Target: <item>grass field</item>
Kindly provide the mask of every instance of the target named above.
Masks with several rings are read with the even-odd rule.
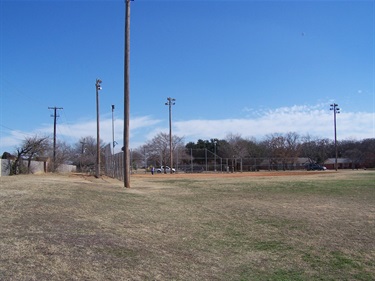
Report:
[[[375,280],[375,171],[350,171],[301,173],[276,172],[267,174],[248,173],[228,175],[135,175],[131,177],[132,188],[124,190],[120,181],[106,178],[100,179],[78,175],[63,176],[51,175],[0,177],[0,280],[272,280]]]

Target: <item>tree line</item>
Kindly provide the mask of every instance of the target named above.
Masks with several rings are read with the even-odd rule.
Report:
[[[172,140],[172,147],[174,163],[188,163],[193,157],[198,163],[207,157],[207,153],[216,157],[231,159],[259,158],[276,159],[283,159],[305,157],[314,163],[322,164],[327,158],[335,158],[336,152],[334,141],[324,138],[315,137],[308,135],[300,135],[295,132],[283,133],[277,133],[266,135],[261,141],[254,138],[245,138],[238,134],[228,134],[224,139],[214,138],[207,140],[199,139],[195,142],[185,143],[183,137],[173,135]],[[95,137],[88,136],[79,139],[75,144],[68,144],[64,142],[58,142],[56,146],[54,169],[61,164],[71,164],[76,165],[79,171],[88,172],[95,169],[97,149]],[[170,165],[169,135],[161,132],[141,146],[132,150],[131,155],[132,166],[137,167]],[[7,152],[3,154],[2,159],[11,157],[14,161],[10,172],[13,174],[30,172],[29,164],[25,167],[21,165],[21,160],[25,160],[29,163],[39,157],[53,157],[53,148],[50,138],[46,137],[33,136],[25,139],[17,149],[12,154]],[[375,138],[359,140],[350,139],[337,141],[338,158],[348,158],[359,167],[375,168]],[[100,140],[102,165],[105,165],[105,144]]]
[[[283,134],[276,133],[265,136],[261,141],[254,138],[244,138],[238,134],[229,134],[223,139],[214,138],[207,140],[200,139],[195,142],[189,142],[184,145],[183,138],[177,136],[173,136],[172,150],[174,154],[172,159],[178,159],[179,162],[189,162],[192,157],[199,163],[200,158],[202,163],[207,157],[207,151],[209,152],[211,160],[213,154],[220,158],[233,159],[257,158],[278,159],[288,159],[302,157],[308,158],[311,162],[321,164],[328,158],[335,158],[336,152],[334,141],[306,135],[302,136],[295,132],[291,132]],[[369,138],[370,139],[356,140],[349,139],[337,142],[338,158],[347,158],[358,167],[375,167],[375,139]],[[160,133],[142,146],[135,150],[136,156],[133,156],[134,159],[145,159],[157,166],[169,164],[169,135],[164,133]]]
[[[63,141],[58,141],[54,152],[53,142],[50,137],[34,135],[34,136],[25,138],[13,153],[5,152],[2,155],[2,159],[6,159],[13,160],[10,165],[10,175],[31,173],[30,166],[32,159],[37,161],[42,158],[50,158],[49,172],[53,172],[62,164],[67,164],[76,165],[79,170],[86,172],[95,167],[97,151],[96,140],[95,138],[90,136],[82,138],[77,142],[73,144],[69,144]],[[103,149],[104,145],[101,140],[100,145]],[[104,152],[101,148],[101,152],[104,158]],[[25,166],[24,162],[25,160],[27,164]],[[53,164],[53,159],[55,160]]]

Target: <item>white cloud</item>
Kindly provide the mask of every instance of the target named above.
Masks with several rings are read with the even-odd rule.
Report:
[[[83,121],[72,125],[62,124],[58,126],[59,130],[59,134],[69,138],[76,141],[82,137],[91,136],[96,137],[97,127],[97,123],[95,119],[90,121]],[[154,119],[150,116],[142,116],[138,117],[131,118],[130,123],[130,138],[134,137],[140,134],[141,130],[148,129],[162,121]],[[100,138],[106,143],[112,143],[112,118],[100,118]],[[122,145],[123,133],[123,129],[124,123],[122,119],[117,119],[113,121],[114,125],[114,133],[115,141]],[[46,130],[50,131],[50,127]]]
[[[264,111],[255,118],[249,119],[200,120],[190,120],[174,123],[174,130],[175,134],[184,136],[188,139],[196,140],[198,139],[223,138],[229,133],[234,133],[239,134],[244,137],[255,137],[260,139],[268,134],[279,132],[278,133],[296,132],[302,135],[308,134],[319,137],[333,139],[333,113],[326,109],[326,105],[318,105],[314,106],[298,106],[278,108],[273,110]],[[354,138],[355,139],[374,138],[374,114],[365,112],[351,113],[342,112],[337,117],[337,129],[338,139]]]
[[[14,150],[18,144],[22,142],[24,140],[25,136],[25,134],[21,132],[17,131],[11,131],[10,134],[4,137],[1,137],[0,142],[0,152],[6,152],[4,151],[10,152]],[[7,149],[2,150],[2,147],[6,147]]]
[[[301,105],[258,111],[252,118],[232,119],[218,119],[214,120],[202,119],[179,121],[173,122],[173,134],[184,137],[186,142],[201,139],[224,138],[230,133],[239,134],[243,137],[254,137],[259,140],[268,134],[279,133],[295,132],[301,135],[309,134],[317,137],[333,139],[333,113],[327,107],[325,103],[312,106]],[[348,112],[342,111],[337,117],[337,133],[338,139],[356,139],[375,138],[375,120],[374,113],[362,112]],[[131,117],[130,124],[130,147],[135,148],[143,144],[161,132],[169,132],[169,128],[157,126],[164,120],[155,119],[151,116]],[[82,137],[91,136],[96,137],[96,119],[80,121],[74,124],[58,124],[58,137],[68,142],[74,143]],[[34,135],[34,132],[26,133],[14,131],[0,138],[0,151],[12,150],[28,135]],[[112,143],[112,118],[102,118],[100,122],[100,138],[107,143]],[[123,120],[117,119],[115,123],[115,139],[118,143],[118,150],[122,146],[123,132]],[[53,130],[50,124],[34,131],[40,134],[50,135]]]

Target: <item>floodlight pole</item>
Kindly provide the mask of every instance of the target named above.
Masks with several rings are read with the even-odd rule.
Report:
[[[217,140],[214,140],[214,171],[216,172],[217,171],[216,168],[216,154],[217,148],[216,150]]]
[[[123,138],[124,144],[123,148],[124,154],[124,164],[123,162],[124,170],[124,188],[130,188],[130,159],[129,140],[129,136],[130,100],[130,81],[129,77],[130,65],[130,0],[126,0],[125,13],[125,43],[124,66],[124,127]]]
[[[111,106],[112,110],[112,153],[111,158],[112,174],[114,179],[115,177],[115,155],[114,157],[115,151],[114,152],[115,147],[114,132],[114,115],[115,105],[113,105]]]
[[[95,83],[96,89],[96,103],[97,121],[97,151],[96,168],[96,172],[95,177],[98,178],[100,177],[100,142],[99,123],[99,90],[103,89],[101,88],[101,84],[103,82],[99,79],[96,79],[96,85]]]
[[[114,115],[115,105],[113,105],[111,106],[112,110],[112,154],[114,154],[115,143],[114,136]]]
[[[164,104],[169,106],[169,137],[170,155],[170,172],[172,175],[173,171],[172,172],[173,164],[173,158],[172,141],[172,105],[175,105],[175,99],[170,97],[167,98],[167,100],[169,101]]]
[[[337,138],[336,121],[336,114],[341,112],[338,110],[340,110],[337,106],[339,105],[334,103],[329,106],[331,106],[330,110],[333,110],[334,114],[334,136],[335,154],[335,169],[337,172],[338,168],[338,157],[337,142]]]

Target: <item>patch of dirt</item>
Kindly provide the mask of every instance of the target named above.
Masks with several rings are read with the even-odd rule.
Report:
[[[261,171],[257,172],[250,172],[220,173],[222,172],[214,173],[215,172],[209,173],[186,173],[164,174],[156,174],[152,175],[149,173],[146,174],[142,173],[135,173],[131,175],[131,177],[138,178],[150,177],[161,178],[165,177],[174,178],[230,178],[253,177],[274,177],[297,176],[314,176],[324,174],[334,173],[336,171]]]

